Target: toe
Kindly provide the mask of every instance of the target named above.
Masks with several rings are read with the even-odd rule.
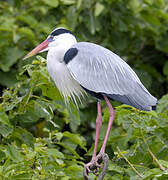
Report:
[[[84,168],[83,175],[85,180],[88,180],[89,178],[88,173],[89,173],[87,168],[85,166]]]

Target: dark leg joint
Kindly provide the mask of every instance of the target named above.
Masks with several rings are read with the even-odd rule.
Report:
[[[103,180],[104,177],[107,169],[108,167],[108,162],[109,158],[107,154],[105,153],[99,153],[95,158],[95,159],[91,161],[91,162],[86,165],[85,165],[83,174],[84,178],[84,180],[88,180],[89,178],[88,174],[91,173],[95,174],[97,176],[98,176],[98,179],[99,180]],[[99,175],[99,176],[98,175],[98,172],[101,167],[102,170],[102,171]],[[101,162],[104,165],[102,166],[101,166]]]
[[[98,179],[96,180],[103,180],[103,179],[108,168],[108,162],[109,158],[107,154],[106,153],[102,153],[104,154],[101,154],[101,158],[98,160],[101,160],[103,163],[102,171],[98,177]]]

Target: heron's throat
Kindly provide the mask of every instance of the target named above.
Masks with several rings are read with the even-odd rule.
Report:
[[[72,39],[68,39],[54,47],[50,48],[47,57],[47,65],[48,71],[51,77],[55,83],[57,87],[66,100],[69,96],[70,97],[75,101],[76,101],[76,98],[80,100],[80,97],[83,97],[84,91],[81,87],[79,83],[75,81],[75,80],[71,75],[69,69],[68,70],[66,63],[65,65],[64,57],[66,53],[73,45],[77,43],[76,40]]]
[[[76,82],[74,78],[71,75],[69,70],[64,62],[64,55],[66,51],[64,48],[64,51],[56,48],[56,51],[51,50],[48,52],[47,61],[47,65],[48,71],[51,77],[55,83],[57,87],[65,99],[66,100],[70,99],[69,98],[69,97],[75,101],[73,102],[77,102],[76,98],[77,99],[79,100],[84,96],[85,92],[84,91],[78,82]]]
[[[56,60],[60,62],[63,62],[65,53],[74,45],[78,42],[76,40],[75,38],[70,36],[69,38],[69,35],[67,39],[63,38],[62,40],[55,40],[56,42],[49,47],[48,56],[47,54],[47,59],[51,59],[51,58]]]

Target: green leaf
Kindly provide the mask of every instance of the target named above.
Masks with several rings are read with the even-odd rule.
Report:
[[[28,173],[20,172],[20,174],[14,175],[11,176],[11,179],[14,180],[20,180],[27,179],[31,179],[32,175],[32,173]]]
[[[11,126],[9,119],[5,112],[0,112],[0,122],[4,124],[8,124],[6,125]]]
[[[50,155],[56,158],[58,158],[65,159],[64,154],[57,150],[57,149],[56,149],[51,148],[47,149],[47,152],[50,157]]]
[[[19,36],[22,36],[23,38],[27,38],[27,39],[35,44],[36,37],[34,33],[30,28],[22,27],[23,28],[19,28]],[[17,41],[16,39],[15,44]]]
[[[168,168],[168,161],[160,160],[159,159],[159,163],[166,168]]]
[[[74,157],[75,155],[75,157],[80,159],[81,158],[75,150],[69,146],[64,143],[57,143],[60,145],[70,152],[71,153],[72,153]]]
[[[17,81],[16,76],[16,71],[4,72],[0,71],[0,78],[1,76],[0,80],[0,84],[4,86],[10,87],[14,85]]]
[[[116,166],[116,164],[109,163],[108,169],[109,171],[113,171],[117,172],[121,174],[122,173],[124,173],[124,169],[119,166]]]
[[[138,13],[141,9],[141,2],[140,4],[139,0],[129,0],[129,3],[128,4],[131,9],[134,13]]]
[[[153,176],[161,173],[161,170],[157,168],[153,168],[155,169],[151,169],[144,173],[143,178],[143,180],[147,180],[153,178],[151,177],[155,177]]]
[[[13,128],[5,124],[1,124],[0,127],[0,134],[5,137],[6,137],[13,132]]]
[[[47,118],[50,119],[50,115],[49,111],[48,111],[46,106],[43,101],[34,101],[35,105],[34,107],[34,111],[39,115],[39,117],[43,118]]]
[[[69,166],[66,170],[67,172],[67,173],[71,175],[72,177],[73,175],[75,179],[73,180],[76,180],[80,178],[83,178],[83,172],[82,174],[83,170],[83,167],[76,164],[74,165]]]
[[[10,145],[7,147],[7,151],[9,154],[9,156],[13,161],[18,162],[23,160],[23,157],[15,145]]]
[[[59,1],[57,0],[43,0],[44,3],[50,6],[55,8],[59,5]]]
[[[6,154],[2,151],[0,149],[0,161],[4,160],[6,158]]]
[[[13,133],[12,132],[11,138],[15,140],[16,141],[18,140],[22,143],[20,144],[25,144],[29,147],[34,148],[34,141],[35,143],[33,135],[31,133],[20,127],[18,127],[18,129],[17,127]]]
[[[54,133],[54,135],[59,142],[62,138],[63,136],[63,134],[61,132],[57,132],[59,133]]]
[[[82,1],[84,0],[78,0],[77,3],[77,9],[81,9],[80,8],[82,5]]]
[[[97,2],[95,7],[94,16],[96,17],[100,15],[103,11],[104,9],[104,5],[98,2]]]
[[[43,96],[45,96],[54,100],[63,100],[63,98],[60,93],[58,89],[57,89],[55,85],[51,84],[46,84],[48,85],[41,85],[41,89],[42,89]]]
[[[6,57],[5,62],[4,60],[1,64],[0,62],[0,67],[1,67],[3,71],[7,72],[9,71],[11,66],[15,64],[18,60],[20,58],[23,56],[23,51],[21,50],[17,47],[8,47],[6,51]]]
[[[95,34],[95,16],[94,18],[93,13],[91,10],[89,13],[90,18],[89,21],[89,25],[90,27],[89,28],[92,35]]]
[[[65,137],[67,137],[74,143],[80,145],[80,147],[86,150],[85,145],[84,139],[82,139],[79,135],[73,134],[67,131],[63,133],[64,138]]]
[[[155,117],[158,117],[158,114],[154,111],[144,111],[145,114],[151,115]]]
[[[32,16],[32,15],[28,13],[29,14],[21,15],[17,16],[16,19],[16,20],[20,22],[21,20],[21,22],[26,24],[30,26],[31,27],[37,28],[37,27],[39,23],[37,19],[36,20],[35,16]],[[29,32],[24,34],[28,34],[29,37],[29,33]],[[31,32],[31,30],[30,27],[28,31],[30,30]],[[30,32],[30,33],[31,34],[33,33]],[[26,29],[28,29],[27,27]]]
[[[76,7],[74,6],[70,6],[68,10],[66,15],[67,19],[67,24],[70,28],[73,32],[74,31],[76,26],[77,26],[77,21],[78,15],[77,14]]]
[[[163,112],[167,110],[168,108],[168,95],[165,95],[159,100],[157,108],[157,112]]]
[[[164,65],[163,70],[164,75],[168,76],[168,61],[166,61]]]
[[[164,52],[168,52],[168,42],[164,40],[168,38],[168,33],[167,32],[161,35],[156,38],[156,48]]]
[[[60,0],[62,4],[63,3],[65,5],[71,5],[76,3],[76,0]]]
[[[156,26],[160,26],[160,22],[159,18],[153,15],[153,14],[146,11],[142,11],[141,14],[145,21],[151,24],[152,25]]]
[[[68,109],[70,112],[70,116],[69,114],[70,118],[70,126],[73,132],[76,131],[81,122],[80,120],[79,111],[79,109],[75,106],[77,105],[74,105],[71,101],[70,103],[70,109]]]

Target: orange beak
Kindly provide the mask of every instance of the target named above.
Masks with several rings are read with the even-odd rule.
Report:
[[[46,47],[47,49],[49,42],[49,40],[47,39],[44,41],[35,48],[24,57],[23,60],[24,60],[37,54],[37,53],[41,53],[40,52],[45,50]]]

